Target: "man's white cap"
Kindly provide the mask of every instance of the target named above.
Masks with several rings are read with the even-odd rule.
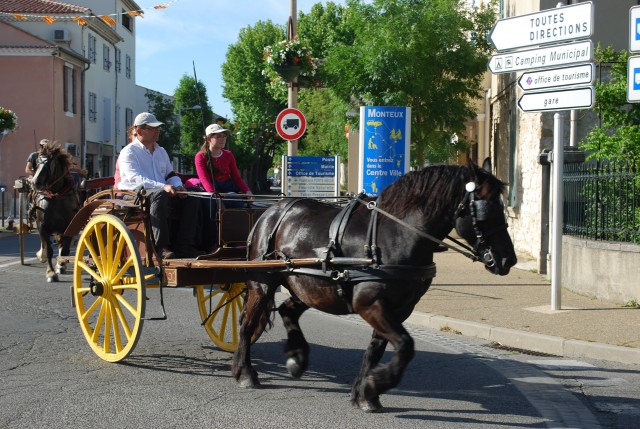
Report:
[[[134,123],[136,127],[143,125],[148,125],[152,127],[157,127],[163,125],[163,122],[158,121],[156,117],[151,113],[147,112],[143,112],[136,116]]]
[[[207,136],[218,133],[224,132],[228,133],[228,130],[222,127],[221,125],[217,124],[210,124],[205,130],[205,135]]]

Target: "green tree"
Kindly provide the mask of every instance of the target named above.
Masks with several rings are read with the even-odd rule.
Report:
[[[154,91],[147,90],[145,94],[149,105],[149,111],[153,113],[159,121],[164,123],[159,139],[158,144],[166,150],[171,159],[180,155],[180,126],[174,114],[174,105],[173,101],[162,94]]]
[[[640,161],[640,104],[628,102],[626,98],[627,88],[627,61],[629,54],[624,50],[617,52],[611,47],[603,48],[598,46],[595,53],[595,58],[601,70],[610,68],[610,75],[608,80],[597,82],[595,86],[596,94],[594,109],[598,114],[601,122],[600,126],[594,127],[580,144],[582,148],[590,152],[590,157],[597,159],[622,159],[629,160],[638,165]]]
[[[343,22],[354,32],[353,43],[329,46],[325,61],[325,84],[347,103],[355,97],[358,104],[379,105],[404,105],[412,107],[412,158],[416,164],[445,161],[467,146],[460,138],[457,143],[452,143],[454,134],[463,135],[465,121],[475,116],[473,100],[482,96],[481,85],[490,49],[485,33],[495,22],[494,3],[470,10],[462,0],[374,0],[372,4],[365,4],[360,0],[348,0]]]
[[[346,119],[345,114],[349,109],[349,105],[332,94],[331,90],[311,90],[301,92],[299,108],[304,113],[308,125],[304,137],[299,146],[299,154],[304,155],[322,155],[329,156],[340,155],[343,159],[347,159],[348,152],[347,141],[345,137],[345,129]]]
[[[264,47],[284,38],[285,31],[283,27],[268,21],[257,23],[241,30],[236,43],[229,46],[226,56],[226,60],[222,67],[223,87],[223,96],[231,102],[234,119],[233,137],[234,143],[232,147],[240,169],[246,172],[245,180],[255,193],[265,191],[267,172],[272,167],[274,155],[280,153],[284,142],[276,133],[274,122],[277,115],[286,105],[273,99],[267,90],[268,80],[262,73]]]
[[[203,83],[198,81],[196,86],[196,79],[185,74],[181,79],[174,95],[175,101],[175,107],[172,114],[180,117],[180,133],[182,165],[193,172],[195,155],[198,151],[204,142],[204,128],[213,122],[213,112],[208,102],[206,88]],[[194,106],[199,106],[199,109],[194,109]]]

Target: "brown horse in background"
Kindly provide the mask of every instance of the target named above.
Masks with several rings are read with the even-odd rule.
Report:
[[[41,262],[47,262],[46,278],[49,283],[59,281],[58,274],[65,273],[65,265],[56,260],[56,267],[53,266],[53,250],[50,236],[55,236],[59,251],[58,256],[69,256],[72,237],[63,236],[64,232],[78,210],[80,206],[76,185],[70,173],[71,157],[65,150],[58,146],[49,144],[44,146],[39,153],[38,164],[32,183],[34,195],[35,217],[40,237],[41,246],[36,255]]]

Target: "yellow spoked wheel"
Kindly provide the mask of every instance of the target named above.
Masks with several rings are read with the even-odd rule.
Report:
[[[239,334],[239,319],[242,312],[244,302],[246,295],[246,285],[243,283],[228,283],[230,284],[205,286],[195,286],[195,292],[201,319],[204,323],[204,327],[209,336],[218,347],[225,351],[233,352],[237,349]]]
[[[126,225],[117,217],[110,215],[98,215],[90,220],[81,234],[76,250],[73,291],[74,302],[81,328],[87,341],[95,353],[105,361],[118,362],[129,355],[137,343],[142,326],[145,309],[145,281],[141,273],[141,261],[137,245]]]

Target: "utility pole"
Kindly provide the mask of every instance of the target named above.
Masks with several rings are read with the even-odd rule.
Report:
[[[288,39],[293,40],[297,35],[297,0],[290,0],[290,16],[288,22],[288,28],[287,35]],[[298,77],[294,77],[288,84],[288,108],[297,108],[298,104]],[[288,156],[297,156],[298,148],[298,139],[288,141]]]

